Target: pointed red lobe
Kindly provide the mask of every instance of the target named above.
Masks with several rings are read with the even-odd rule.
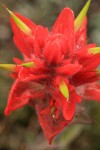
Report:
[[[21,82],[17,79],[13,85],[13,86],[9,94],[8,103],[5,110],[5,115],[9,115],[12,111],[17,109],[28,103],[28,102],[30,95],[30,89],[32,88],[30,83],[25,82]]]
[[[62,111],[64,116],[66,120],[72,120],[72,119],[74,116],[76,108],[76,104],[80,102],[81,100],[80,96],[78,96],[76,92],[74,91],[76,90],[72,90],[69,95],[70,95],[69,100],[68,100],[64,98],[61,99],[62,103]]]
[[[71,33],[71,29],[72,31],[73,32],[72,28],[73,29],[74,20],[74,16],[73,11],[69,8],[64,8],[58,17],[52,28],[52,32],[55,33],[60,33],[66,35],[67,33],[67,37],[69,32]]]
[[[13,61],[17,64],[19,65],[22,64],[22,60],[21,60],[18,58],[13,58]]]
[[[62,131],[67,124],[69,124],[69,121],[66,121],[61,114],[58,119],[56,121],[52,118],[51,114],[47,113],[49,112],[47,108],[47,111],[45,111],[45,114],[40,113],[42,112],[45,105],[44,103],[41,104],[36,107],[37,108],[37,112],[40,124],[49,143],[50,145],[53,139],[58,133]]]
[[[41,58],[42,56],[43,58],[43,49],[44,47],[49,33],[48,28],[45,28],[39,25],[36,27],[36,29],[34,35],[35,36],[34,43],[34,51],[35,55]]]
[[[72,10],[68,8],[64,8],[58,17],[52,29],[52,33],[55,34],[60,33],[66,36],[68,44],[68,48],[70,53],[70,56],[72,56],[74,47],[74,15]]]

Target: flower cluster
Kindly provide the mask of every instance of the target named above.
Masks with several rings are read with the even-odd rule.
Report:
[[[87,22],[86,14],[91,1],[89,0],[88,1],[76,19],[75,20],[73,11],[69,8],[64,8],[58,17],[56,21],[53,26],[51,32],[47,28],[40,25],[37,25],[30,20],[17,13],[13,13],[7,9],[11,16],[11,24],[14,35],[14,41],[16,45],[19,49],[23,55],[23,60],[17,59],[19,58],[14,58],[15,64],[1,64],[0,67],[13,71],[11,75],[16,80],[11,89],[9,96],[8,103],[5,110],[5,115],[9,115],[13,111],[27,104],[30,105],[36,109],[39,121],[42,128],[46,137],[50,143],[55,135],[57,135],[65,126],[70,124],[75,114],[76,106],[79,102],[80,103],[83,99],[100,101],[100,84],[97,82],[100,78],[100,71],[96,69],[100,62],[100,49],[94,44],[87,44],[86,30]]]

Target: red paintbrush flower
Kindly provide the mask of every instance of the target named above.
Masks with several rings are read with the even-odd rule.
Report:
[[[1,65],[2,68],[9,69],[13,71],[12,75],[16,80],[10,92],[7,106],[5,110],[5,114],[8,115],[13,111],[27,104],[31,105],[31,106],[36,108],[38,117],[42,128],[46,137],[50,143],[55,135],[57,135],[66,125],[70,124],[74,116],[77,103],[81,102],[84,98],[91,100],[100,100],[100,85],[96,83],[99,79],[100,75],[100,71],[95,70],[100,63],[100,48],[94,48],[97,46],[94,44],[86,44],[86,32],[87,18],[85,17],[90,3],[90,0],[89,0],[76,19],[74,19],[74,15],[72,10],[68,8],[64,8],[53,26],[51,31],[44,27],[43,26],[37,25],[28,19],[20,15],[21,14],[13,13],[8,10],[11,16],[11,23],[12,29],[14,33],[14,41],[16,45],[20,50],[23,54],[24,60],[22,61],[16,58],[14,59],[15,65]]]

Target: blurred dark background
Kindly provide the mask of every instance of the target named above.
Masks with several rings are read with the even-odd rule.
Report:
[[[94,102],[90,102],[82,104],[86,107],[86,118],[83,119],[83,121],[79,121],[80,124],[75,124],[68,127],[60,134],[56,138],[51,146],[48,146],[47,142],[40,127],[36,114],[34,110],[28,106],[26,106],[15,112],[8,117],[4,117],[4,109],[6,105],[9,91],[13,82],[13,79],[11,79],[8,72],[0,70],[0,150],[100,150],[100,103]],[[64,7],[68,7],[72,8],[76,16],[80,11],[86,2],[86,0],[0,0],[0,5],[4,4],[11,10],[18,12],[27,17],[31,19],[36,23],[46,26],[50,29],[58,15]],[[14,57],[23,58],[16,47],[13,42],[13,34],[11,30],[8,13],[0,6],[0,63],[12,63],[12,58]],[[100,0],[92,0],[91,5],[88,12],[88,41],[93,43],[97,43],[98,46],[100,46]]]

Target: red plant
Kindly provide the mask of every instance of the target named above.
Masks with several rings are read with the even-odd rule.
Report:
[[[86,30],[87,22],[86,14],[90,3],[90,0],[89,0],[79,15],[75,20],[73,12],[70,8],[64,8],[60,14],[52,28],[51,32],[46,28],[40,25],[37,25],[30,20],[20,15],[21,14],[13,13],[8,10],[11,16],[11,23],[12,29],[14,33],[14,41],[16,45],[20,50],[23,55],[24,60],[22,61],[16,58],[14,58],[15,65],[1,65],[1,67],[12,70],[13,71],[12,75],[16,80],[10,92],[7,106],[5,110],[5,115],[9,115],[13,111],[27,104],[31,105],[32,107],[36,108],[38,117],[42,128],[46,137],[50,143],[55,135],[57,135],[66,125],[70,124],[75,114],[76,106],[79,103],[84,99],[95,100],[100,100],[100,86],[97,82],[100,77],[100,71],[96,69],[100,62],[100,48],[96,48],[96,44],[87,44]]]

